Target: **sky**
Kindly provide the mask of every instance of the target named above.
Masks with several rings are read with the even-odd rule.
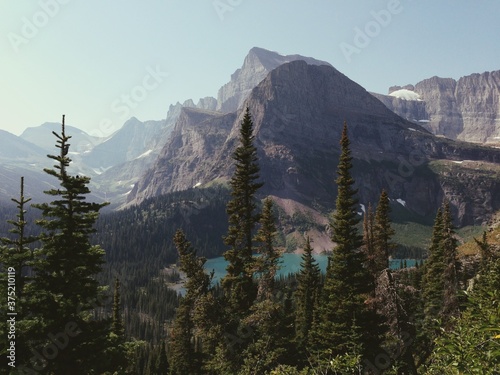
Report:
[[[28,127],[38,126],[45,122],[60,122],[62,114],[66,114],[66,123],[98,136],[107,136],[121,127],[128,118],[134,116],[143,121],[165,119],[170,104],[185,100],[217,95],[218,90],[242,64],[249,50],[255,46],[285,54],[299,54],[324,60],[369,91],[387,93],[389,86],[412,84],[433,76],[459,78],[466,75],[500,69],[500,21],[500,0],[243,0],[150,0],[141,2],[129,0],[48,0],[28,1],[0,0],[0,129],[19,135]]]

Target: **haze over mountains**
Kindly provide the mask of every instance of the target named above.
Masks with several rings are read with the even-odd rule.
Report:
[[[218,92],[217,99],[210,97],[200,99],[197,104],[190,100],[170,106],[165,120],[142,122],[135,118],[128,120],[121,129],[107,139],[97,139],[77,129],[67,129],[73,137],[71,150],[76,170],[92,177],[92,191],[97,199],[111,201],[115,207],[123,203],[134,204],[158,195],[194,187],[202,188],[215,183],[226,183],[232,172],[231,154],[235,147],[243,109],[248,105],[253,115],[262,178],[266,183],[263,192],[274,196],[279,204],[290,214],[299,211],[313,216],[333,207],[335,189],[333,184],[339,151],[338,142],[343,121],[349,124],[355,166],[353,173],[360,189],[360,204],[375,203],[381,188],[387,189],[391,198],[412,213],[424,216],[433,215],[445,195],[450,200],[460,224],[481,223],[500,207],[499,149],[435,137],[432,133],[453,139],[491,143],[500,138],[500,71],[472,75],[456,81],[434,77],[412,86],[392,87],[391,95],[371,94],[325,62],[297,55],[285,56],[258,48],[252,48],[241,66]],[[2,133],[0,140],[0,172],[9,183],[1,186],[0,195],[5,199],[18,194],[18,171],[26,176],[29,195],[40,199],[41,187],[50,184],[40,171],[51,164],[45,155],[55,152],[52,130],[59,130],[57,124],[45,124],[40,127],[27,129],[20,137]]]

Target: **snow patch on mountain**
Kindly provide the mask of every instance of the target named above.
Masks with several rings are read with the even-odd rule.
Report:
[[[406,89],[401,89],[392,92],[388,95],[401,99],[406,100],[410,100],[421,101],[420,97],[421,96],[413,91]]]
[[[403,206],[406,207],[406,201],[402,200],[404,199],[399,198],[395,200]]]
[[[148,150],[142,154],[135,158],[135,159],[139,159],[147,156],[154,150],[150,149]]]

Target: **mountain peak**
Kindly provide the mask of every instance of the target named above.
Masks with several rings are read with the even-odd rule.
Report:
[[[232,112],[240,108],[244,101],[248,96],[253,88],[259,84],[271,71],[282,65],[290,62],[299,60],[304,61],[310,65],[331,65],[327,62],[296,54],[292,55],[284,55],[258,47],[253,47],[249,52],[245,58],[242,67],[234,72],[231,76],[231,81],[224,85],[218,92],[217,106],[217,110],[224,112]]]

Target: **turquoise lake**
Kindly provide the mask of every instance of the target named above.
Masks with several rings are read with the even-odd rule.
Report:
[[[286,253],[281,256],[280,268],[277,275],[286,275],[290,273],[295,273],[300,271],[301,256],[300,254]],[[213,282],[216,283],[226,274],[226,269],[228,262],[222,257],[218,257],[216,258],[208,259],[205,264],[205,269],[209,272],[214,271],[214,277]],[[326,271],[328,259],[327,255],[317,255],[314,256],[322,272]],[[397,269],[400,267],[401,259],[394,259],[390,261],[390,268]],[[407,259],[406,262],[408,267],[415,266],[416,260],[412,259]]]

